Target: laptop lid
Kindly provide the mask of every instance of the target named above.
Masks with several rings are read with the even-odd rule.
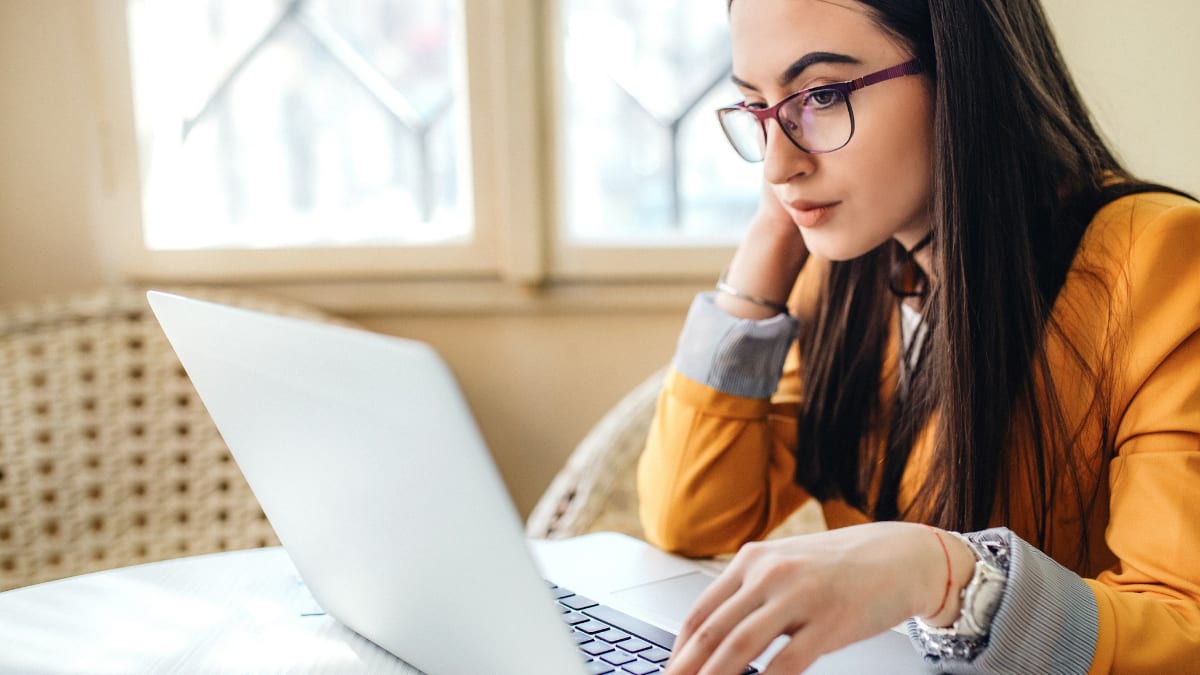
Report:
[[[430,347],[419,342],[245,310],[158,292],[149,292],[150,305],[261,506],[318,603],[340,622],[421,670],[432,673],[540,673],[558,675],[583,672],[582,661],[526,548],[519,518],[451,371]]]

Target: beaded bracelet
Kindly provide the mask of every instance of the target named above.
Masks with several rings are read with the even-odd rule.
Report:
[[[774,311],[781,314],[789,315],[789,311],[786,304],[776,302],[746,293],[732,286],[726,282],[726,272],[723,271],[719,276],[716,286],[716,290],[720,292],[746,301],[751,303]]]

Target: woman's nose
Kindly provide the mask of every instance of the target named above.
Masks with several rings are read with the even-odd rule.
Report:
[[[813,155],[802,150],[787,137],[776,120],[768,120],[766,124],[766,138],[763,154],[763,176],[768,183],[783,184],[794,178],[811,174],[816,165]]]

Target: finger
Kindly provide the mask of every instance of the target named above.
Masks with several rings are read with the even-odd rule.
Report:
[[[804,671],[821,655],[813,652],[814,646],[811,640],[806,639],[809,633],[814,632],[810,627],[806,627],[791,636],[790,640],[771,660],[761,675],[795,675]]]
[[[674,648],[677,652],[687,643],[695,632],[709,617],[714,611],[736,593],[742,587],[742,575],[739,567],[731,563],[697,598],[683,623],[674,643]]]
[[[825,621],[811,621],[792,631],[788,644],[774,656],[762,675],[794,675],[807,669],[821,656],[853,642],[853,639],[847,639],[844,631],[839,631]]]
[[[744,545],[717,578],[699,595],[676,637],[675,648],[677,650],[684,646],[695,632],[714,611],[742,588],[747,570],[755,560],[759,559],[764,548],[761,542],[752,542]]]
[[[788,617],[786,608],[779,603],[769,603],[755,609],[731,630],[704,665],[705,672],[724,673],[738,673],[743,672],[752,659],[763,653],[776,637],[795,631],[795,620]]]
[[[723,603],[710,614],[682,646],[677,642],[669,663],[671,673],[697,673],[709,661],[711,656],[724,642],[727,636],[763,605],[764,599],[755,596],[743,588]]]

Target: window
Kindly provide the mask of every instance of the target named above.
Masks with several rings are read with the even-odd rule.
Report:
[[[550,280],[707,279],[726,261],[757,200],[758,168],[739,161],[719,132],[712,110],[739,97],[729,82],[728,37],[723,3],[616,0],[506,0],[279,0],[248,3],[231,0],[128,0],[125,12],[96,8],[99,49],[107,76],[134,101],[128,112],[115,100],[104,112],[113,154],[127,126],[136,142],[136,168],[114,159],[116,174],[138,176],[104,193],[124,235],[119,251],[131,275],[159,280],[372,278],[493,279],[532,283]]]
[[[565,74],[560,116],[561,188],[566,206],[561,218],[570,242],[657,241],[675,245],[699,241],[728,241],[748,218],[754,206],[759,171],[733,156],[715,123],[713,110],[741,97],[730,81],[728,33],[723,3],[614,1],[610,0],[565,0],[560,35],[566,36],[560,52]]]
[[[131,58],[143,184],[143,226],[147,248],[156,250],[447,243],[471,237],[470,182],[465,173],[466,124],[457,112],[466,95],[461,66],[461,22],[456,2],[374,0],[349,3],[208,1],[181,4],[172,0],[132,0],[129,4]]]

